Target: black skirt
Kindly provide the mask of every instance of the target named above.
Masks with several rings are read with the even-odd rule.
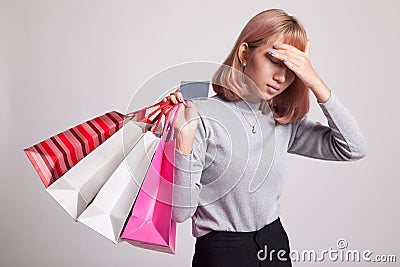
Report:
[[[195,251],[192,261],[192,267],[225,267],[249,267],[262,266],[287,267],[292,266],[289,253],[290,253],[289,239],[279,217],[276,220],[268,224],[259,230],[251,232],[242,232],[212,231],[196,239],[195,247]]]

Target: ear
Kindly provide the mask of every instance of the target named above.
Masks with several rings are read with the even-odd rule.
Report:
[[[246,42],[242,42],[238,48],[237,55],[241,64],[246,63],[248,50],[249,48],[248,49],[248,44]]]

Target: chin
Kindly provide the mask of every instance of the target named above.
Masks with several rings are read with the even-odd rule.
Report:
[[[278,94],[272,95],[271,95],[266,92],[265,92],[261,95],[263,95],[263,99],[266,100],[270,100],[275,96]]]

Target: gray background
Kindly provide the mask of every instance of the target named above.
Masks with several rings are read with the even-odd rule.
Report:
[[[194,249],[190,220],[178,225],[177,252],[174,256],[140,249],[124,244],[115,245],[86,227],[73,221],[45,191],[43,185],[22,150],[27,147],[81,122],[110,110],[124,111],[133,94],[146,79],[167,67],[184,62],[199,60],[222,62],[228,54],[241,29],[252,16],[264,9],[278,7],[298,17],[304,23],[311,41],[311,60],[318,73],[357,119],[368,140],[369,147],[368,156],[360,161],[349,163],[325,162],[290,155],[286,175],[281,217],[290,239],[292,250],[312,249],[319,251],[336,246],[337,238],[346,238],[350,249],[371,250],[376,254],[396,254],[399,258],[400,221],[398,205],[399,171],[398,155],[399,147],[398,100],[400,96],[397,83],[400,58],[400,37],[397,20],[400,2],[396,0],[378,1],[319,1],[315,0],[243,1],[127,1],[38,1],[2,0],[0,4],[0,40],[1,136],[1,183],[0,187],[1,225],[0,266],[189,266]],[[312,95],[312,118],[326,122]],[[352,266],[357,264],[324,262],[324,265]],[[296,263],[295,266],[309,266],[314,263]]]

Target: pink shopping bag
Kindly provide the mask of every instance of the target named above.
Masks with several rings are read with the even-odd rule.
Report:
[[[155,153],[131,212],[120,239],[135,246],[166,253],[175,254],[176,226],[176,222],[172,220],[172,196],[175,148],[176,143],[173,137],[174,126],[181,103],[173,108],[168,114],[162,134]],[[173,121],[166,142],[164,140],[170,119],[171,113],[175,113]]]

